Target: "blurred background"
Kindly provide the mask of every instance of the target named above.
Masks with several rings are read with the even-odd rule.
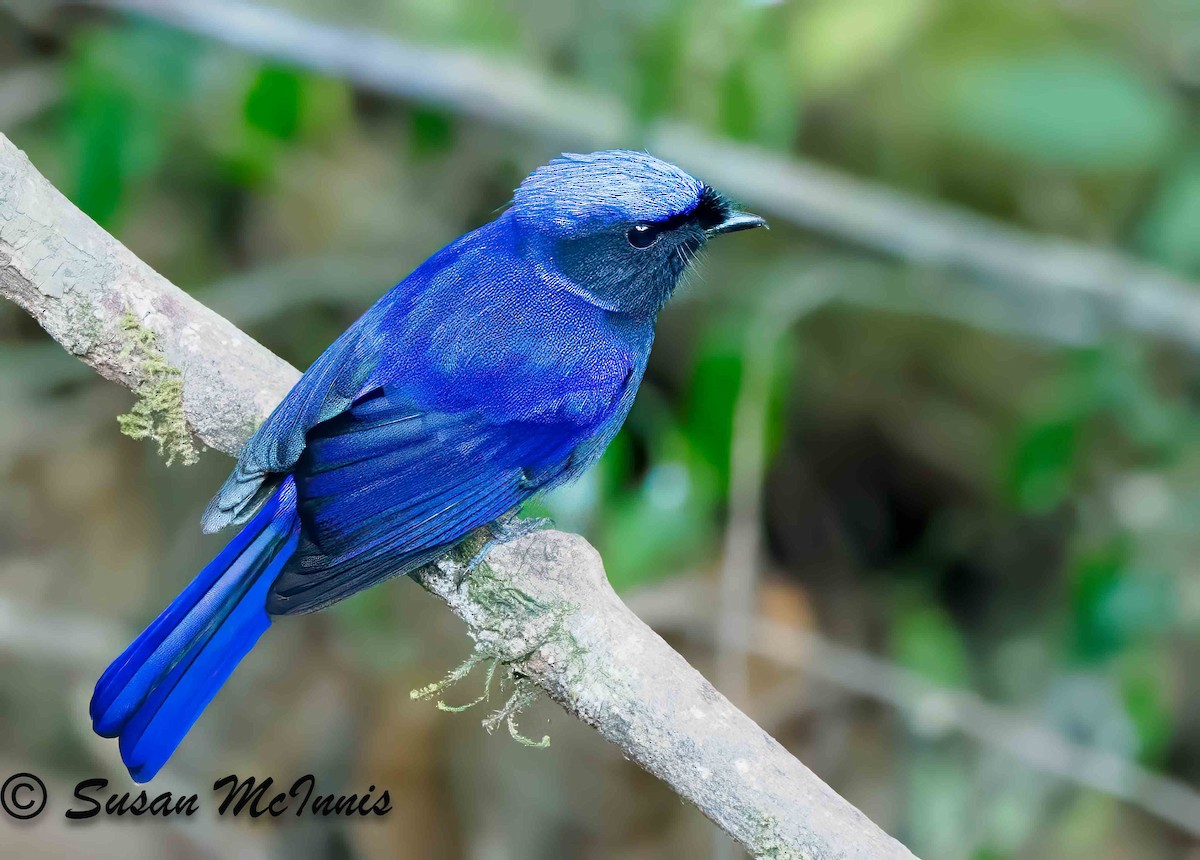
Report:
[[[540,506],[600,549],[613,584],[640,615],[823,779],[926,860],[1025,858],[1200,858],[1200,360],[1200,4],[1191,0],[798,0],[786,2],[394,0],[86,3],[0,0],[0,128],[76,204],[156,269],[302,368],[378,296],[444,243],[493,217],[525,173],[565,149],[650,148],[769,217],[772,228],[720,243],[664,314],[645,383],[627,425],[595,471]],[[0,822],[5,856],[653,858],[739,857],[702,816],[550,703],[522,715],[525,734],[553,738],[547,752],[481,730],[484,708],[448,715],[408,696],[459,663],[470,647],[461,624],[418,587],[401,580],[274,629],[204,716],[153,789],[198,792],[209,813],[183,822]],[[199,533],[199,514],[232,463],[215,452],[169,469],[151,446],[120,435],[116,418],[134,399],[69,357],[14,306],[0,305],[0,773],[38,772],[61,811],[76,780],[102,775],[129,789],[114,746],[91,737],[85,705],[97,673],[222,544]],[[327,792],[389,788],[395,810],[381,821],[214,821],[208,786],[229,772],[291,779],[312,771]],[[466,703],[483,683],[474,677],[448,695]]]

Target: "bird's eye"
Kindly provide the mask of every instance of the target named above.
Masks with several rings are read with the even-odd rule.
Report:
[[[627,240],[633,247],[641,249],[646,248],[653,244],[659,236],[661,231],[655,224],[636,224],[627,233]]]

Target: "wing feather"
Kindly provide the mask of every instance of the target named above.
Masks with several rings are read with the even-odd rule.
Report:
[[[273,587],[268,609],[275,614],[292,614],[316,610],[387,578],[408,573],[440,555],[470,530],[495,520],[520,504],[543,485],[529,480],[532,470],[551,477],[554,463],[568,463],[581,429],[571,424],[497,425],[475,412],[422,412],[392,394],[373,390],[343,413],[313,427],[293,469],[303,534],[299,548]]]
[[[274,491],[276,485],[298,460],[305,446],[306,434],[309,428],[346,410],[370,380],[376,363],[357,353],[365,317],[348,329],[321,355],[247,442],[232,473],[207,507],[202,520],[204,532],[212,533],[232,524],[244,524]]]

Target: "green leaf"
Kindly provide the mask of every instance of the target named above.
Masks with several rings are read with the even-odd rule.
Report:
[[[1148,210],[1138,230],[1138,244],[1141,251],[1153,260],[1187,274],[1200,274],[1200,243],[1197,239],[1197,226],[1200,222],[1200,152],[1192,154],[1163,178],[1160,190]]]
[[[951,131],[982,145],[1033,163],[1086,170],[1142,170],[1155,162],[1171,142],[1180,126],[1180,109],[1167,91],[1108,54],[1077,51],[1033,51],[1014,55],[970,58],[947,70],[941,115]]]
[[[1074,616],[1075,650],[1080,659],[1090,662],[1104,660],[1126,649],[1132,644],[1168,630],[1177,620],[1179,597],[1176,583],[1171,577],[1144,572],[1130,567],[1127,548],[1123,541],[1115,543],[1085,556],[1077,562],[1072,603]]]
[[[210,136],[210,144],[221,157],[221,165],[230,181],[242,186],[255,187],[269,180],[286,149],[303,145],[318,146],[324,141],[338,139],[351,120],[352,110],[348,88],[344,83],[284,66],[249,66],[228,77],[237,81],[236,88],[230,87],[229,100],[219,108],[220,121],[210,122],[206,128]]]
[[[301,125],[302,93],[303,82],[300,75],[289,67],[267,66],[259,71],[250,87],[246,97],[244,113],[247,124],[278,140],[289,141],[295,138]]]
[[[614,588],[618,590],[666,576],[677,571],[681,559],[703,553],[707,547],[712,511],[712,497],[705,485],[702,474],[683,461],[670,459],[658,462],[649,469],[641,485],[614,506],[604,530],[603,553],[608,577]]]
[[[1137,651],[1124,661],[1121,684],[1121,692],[1126,711],[1135,726],[1139,741],[1139,758],[1146,763],[1158,763],[1167,751],[1174,736],[1175,708],[1171,699],[1170,672],[1165,653],[1156,649]]]
[[[410,136],[413,154],[418,157],[432,155],[449,150],[455,142],[455,123],[453,115],[443,110],[417,106],[410,110]]]
[[[126,97],[109,89],[97,87],[80,90],[81,99],[75,114],[75,129],[79,139],[81,156],[74,201],[85,212],[100,225],[111,225],[122,199],[126,183],[137,167],[130,157],[130,138],[138,133],[134,128],[138,123],[134,108]]]
[[[712,473],[697,455],[668,408],[650,392],[644,389],[626,427],[602,460],[613,459],[600,477],[607,502],[599,531],[599,544],[609,579],[617,590],[677,572],[685,562],[709,551],[716,503]],[[632,443],[635,437],[644,447],[644,457],[635,457]],[[639,459],[646,463],[635,467]]]
[[[67,64],[67,137],[77,151],[77,170],[72,199],[101,225],[112,226],[130,184],[156,171],[167,148],[167,137],[180,116],[191,86],[194,61],[200,50],[195,40],[166,29],[140,22],[116,28],[84,31],[72,46],[72,54]]]
[[[1075,650],[1080,657],[1089,661],[1108,656],[1118,648],[1120,644],[1102,608],[1118,585],[1126,563],[1126,548],[1120,544],[1115,544],[1084,556],[1077,564],[1072,602],[1074,613]]]
[[[695,452],[703,459],[718,481],[718,490],[723,496],[728,487],[734,416],[744,381],[746,340],[744,324],[735,325],[721,319],[705,336],[699,349],[689,389],[685,432]],[[793,367],[792,341],[782,337],[770,363],[763,444],[768,458],[778,449],[786,429],[786,408]]]
[[[1021,509],[1042,514],[1053,509],[1066,498],[1071,488],[1079,452],[1081,429],[1079,421],[1072,419],[1046,421],[1029,425],[1021,433],[1010,461],[1008,482],[1013,499]]]
[[[733,414],[743,371],[744,336],[741,327],[720,323],[705,335],[699,349],[692,377],[688,403],[686,431],[695,451],[707,462],[717,476],[722,488],[728,485]]]

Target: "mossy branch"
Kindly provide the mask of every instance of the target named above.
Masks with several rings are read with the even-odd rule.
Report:
[[[0,133],[0,294],[26,310],[56,341],[103,376],[133,389],[139,400],[121,424],[127,434],[154,440],[169,460],[187,462],[197,455],[193,436],[206,446],[235,455],[246,439],[299,377],[297,371],[143,263],[62,196],[5,136]]]

